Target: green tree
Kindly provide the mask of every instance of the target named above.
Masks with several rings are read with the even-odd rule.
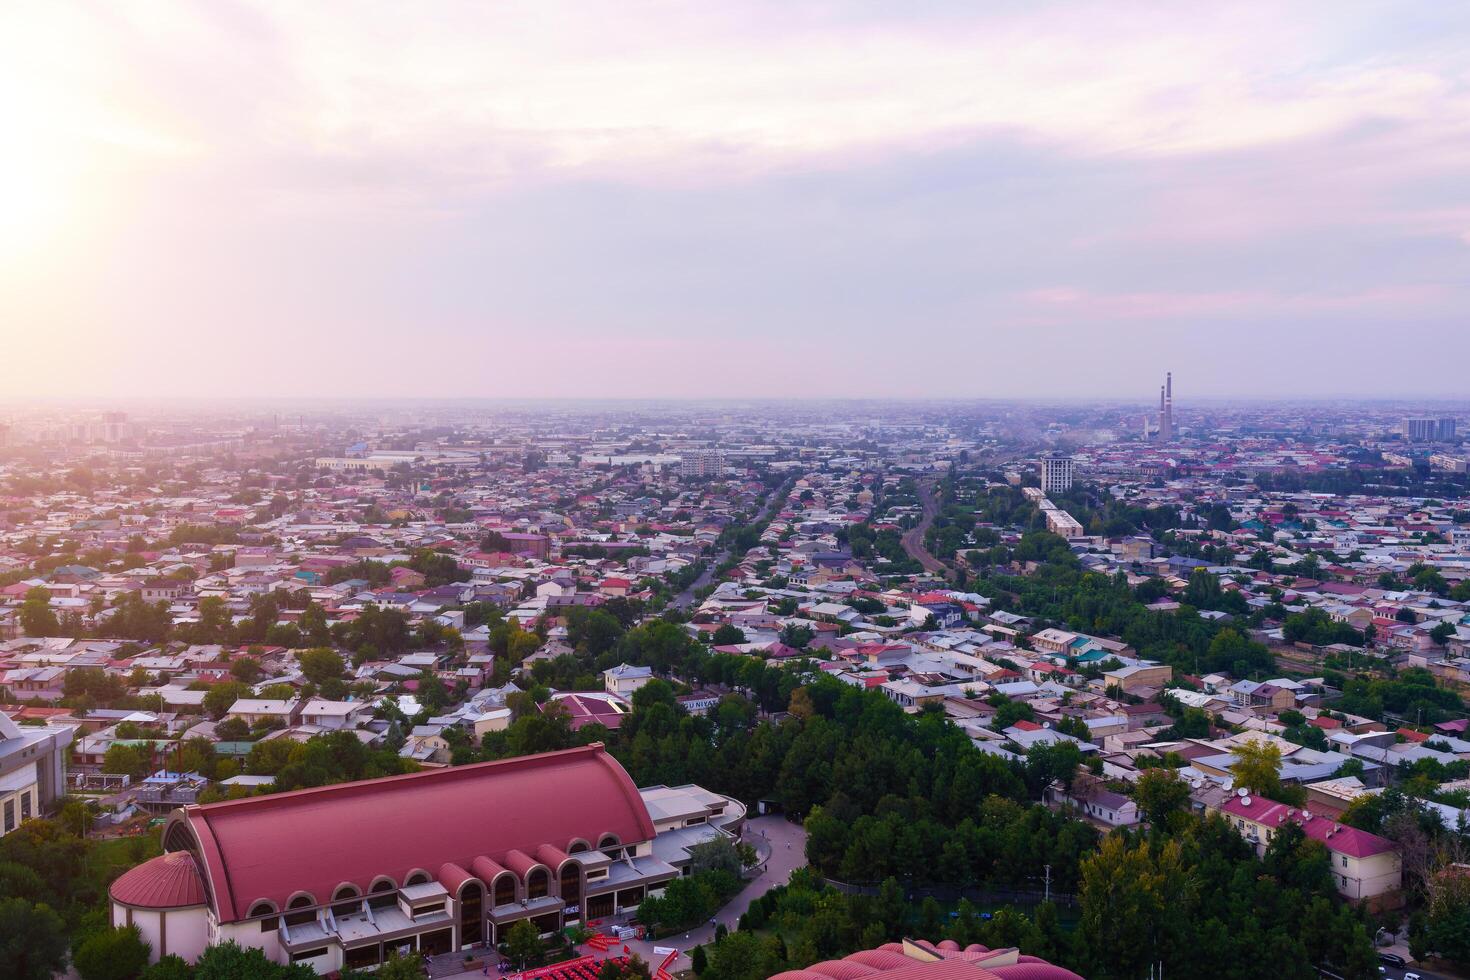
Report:
[[[540,956],[542,951],[542,943],[536,928],[529,919],[522,919],[514,924],[506,934],[506,944],[510,958],[523,969],[527,964]]]
[[[50,593],[42,586],[36,586],[27,591],[19,613],[21,628],[25,635],[33,637],[50,637],[59,635],[60,625],[56,616],[50,607]]]
[[[1273,742],[1263,739],[1241,742],[1232,750],[1236,760],[1230,767],[1237,787],[1244,787],[1254,794],[1274,799],[1280,792],[1281,748]]]
[[[204,709],[212,718],[219,719],[228,711],[235,701],[250,696],[250,687],[238,681],[228,681],[214,684],[207,691],[203,700]]]
[[[345,668],[342,658],[333,650],[324,648],[305,650],[300,654],[299,659],[303,675],[311,682],[319,686],[328,681],[342,678]]]
[[[45,904],[35,904],[22,898],[0,898],[0,975],[15,980],[50,980],[63,965],[66,954],[66,943],[63,920]]]
[[[101,772],[113,774],[124,774],[136,781],[148,774],[151,767],[151,754],[146,747],[129,745],[121,742],[110,745],[104,756]]]
[[[746,642],[746,635],[742,630],[732,624],[726,623],[717,628],[711,638],[711,644],[718,646],[742,644]]]
[[[299,964],[288,966],[278,965],[269,960],[259,947],[242,947],[231,940],[224,943],[207,947],[197,962],[193,980],[306,980],[317,975],[309,967]]]
[[[133,980],[147,967],[151,946],[142,939],[141,932],[137,926],[104,929],[87,936],[79,945],[73,957],[73,965],[84,980]]]
[[[425,975],[425,966],[423,957],[415,952],[402,957],[394,950],[372,975],[380,980],[421,980]]]
[[[1139,777],[1134,794],[1134,800],[1151,826],[1158,828],[1166,827],[1170,814],[1184,810],[1189,805],[1190,787],[1172,770],[1160,767],[1146,770]]]
[[[193,980],[194,970],[190,964],[177,954],[168,954],[160,958],[158,962],[148,967],[141,975],[141,980]]]

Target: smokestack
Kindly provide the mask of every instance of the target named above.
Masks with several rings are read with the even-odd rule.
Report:
[[[1164,418],[1161,426],[1163,438],[1168,441],[1172,441],[1174,437],[1174,429],[1172,415],[1172,372],[1166,372],[1165,399],[1163,414]]]

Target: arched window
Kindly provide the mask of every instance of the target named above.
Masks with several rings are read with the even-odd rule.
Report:
[[[429,879],[427,872],[420,870],[416,870],[408,876],[405,882],[405,886],[409,886],[428,883]]]
[[[360,890],[355,886],[350,884],[343,884],[334,891],[332,911],[334,916],[347,915],[361,910]]]
[[[499,906],[508,905],[516,902],[516,882],[514,876],[508,873],[504,873],[497,876],[494,883],[494,905]]]
[[[305,892],[293,897],[288,904],[288,909],[293,910],[286,915],[286,925],[299,925],[314,922],[317,918],[317,914],[314,908],[316,904],[315,898]]]
[[[376,909],[389,907],[396,904],[396,886],[392,879],[384,877],[374,881],[370,888],[370,894],[369,903],[371,907]]]
[[[573,854],[583,852],[589,850],[589,846],[587,842],[579,838],[571,842],[568,849],[568,854]]]
[[[608,854],[608,856],[614,859],[618,859],[622,857],[622,849],[620,845],[620,840],[616,835],[610,834],[604,834],[599,841],[598,849]]]
[[[460,940],[462,948],[480,942],[483,934],[483,887],[477,880],[464,883],[460,893],[460,916],[461,924]]]
[[[581,904],[581,867],[578,861],[566,861],[560,870],[559,879],[560,894],[565,904],[571,906],[577,906]]]
[[[527,899],[534,899],[546,896],[549,890],[549,871],[543,866],[537,866],[530,871],[527,877]]]
[[[276,906],[270,900],[259,900],[251,905],[247,918],[260,919],[260,929],[261,933],[274,931],[278,924],[278,918]]]

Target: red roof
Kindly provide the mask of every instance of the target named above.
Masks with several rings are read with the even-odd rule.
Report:
[[[1428,734],[1419,732],[1411,729],[1401,727],[1397,729],[1397,734],[1403,737],[1405,741],[1417,743],[1422,743],[1428,741],[1430,737]]]
[[[203,905],[206,900],[204,886],[194,859],[187,851],[174,851],[153,858],[129,870],[113,882],[108,891],[113,901],[138,908],[155,909],[168,909]]]
[[[1272,829],[1279,827],[1288,819],[1298,823],[1309,838],[1322,842],[1330,851],[1357,858],[1366,857],[1394,850],[1394,845],[1382,837],[1351,827],[1263,798],[1233,796],[1219,809],[1228,816],[1241,818]]]
[[[180,831],[195,836],[221,922],[240,920],[256,900],[268,899],[282,909],[297,891],[309,892],[319,904],[329,901],[338,885],[348,881],[367,894],[376,876],[387,875],[400,885],[415,868],[432,875],[448,863],[466,869],[481,855],[503,865],[510,851],[533,853],[545,843],[565,848],[580,839],[594,846],[604,834],[614,834],[624,843],[650,840],[656,831],[630,776],[600,743],[574,749],[185,808],[171,817],[165,833],[165,846],[181,848]]]

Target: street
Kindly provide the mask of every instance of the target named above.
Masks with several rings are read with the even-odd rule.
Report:
[[[932,484],[926,481],[918,484],[922,512],[919,524],[903,533],[901,537],[901,545],[909,556],[920,563],[926,571],[948,578],[952,572],[947,565],[929,552],[925,547],[924,538],[938,511],[938,502],[932,493]]]
[[[799,825],[788,821],[782,815],[770,815],[747,820],[744,838],[749,841],[763,835],[771,844],[770,856],[762,873],[746,885],[715,917],[715,922],[732,931],[752,902],[771,888],[787,882],[795,869],[805,864],[805,830]],[[604,955],[584,947],[582,952],[604,958],[622,955],[624,945],[655,968],[663,958],[652,951],[655,946],[678,948],[681,956],[670,966],[670,972],[690,968],[689,951],[695,946],[711,943],[716,925],[707,923],[686,933],[670,936],[657,941],[635,940],[616,944]],[[499,977],[499,973],[492,969],[488,974],[479,969],[448,974],[435,972],[435,980],[483,980],[484,976]]]

